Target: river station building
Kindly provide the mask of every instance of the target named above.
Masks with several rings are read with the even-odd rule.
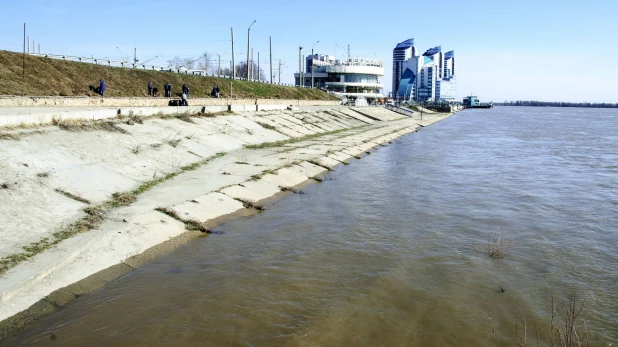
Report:
[[[409,39],[397,45],[393,51],[393,99],[402,102],[456,102],[456,68],[454,51],[443,53],[440,46],[429,49],[421,55],[417,55],[414,46],[414,39]]]
[[[364,98],[370,103],[383,98],[383,87],[381,79],[384,75],[383,61],[377,59],[357,58],[352,58],[340,60],[331,55],[319,54],[315,54],[306,56],[305,71],[302,78],[304,86],[311,87],[311,70],[313,69],[313,87],[326,90],[340,96],[344,96],[350,99]],[[294,73],[295,84],[299,86],[300,74]]]

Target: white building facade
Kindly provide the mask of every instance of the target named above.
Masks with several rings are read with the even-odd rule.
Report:
[[[375,100],[383,98],[383,86],[381,80],[384,75],[383,61],[377,59],[357,58],[350,58],[346,60],[339,60],[330,55],[320,54],[306,56],[306,70],[303,75],[303,85],[308,87],[312,86],[312,69],[313,71],[313,87],[323,89],[333,92],[351,99],[362,97],[371,102]],[[300,77],[298,73],[294,73],[295,84],[299,85]]]
[[[439,46],[427,50],[422,56],[415,55],[407,59],[403,62],[397,62],[401,67],[401,73],[398,77],[394,74],[393,81],[398,78],[397,89],[393,89],[393,98],[398,101],[429,102],[457,102],[455,70],[456,71],[454,50],[443,54]]]

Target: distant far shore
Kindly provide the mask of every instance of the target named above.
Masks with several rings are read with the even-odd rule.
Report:
[[[599,108],[618,108],[618,103],[589,103],[585,102],[581,103],[561,102],[555,102],[533,101],[511,101],[507,102],[494,102],[493,105],[496,106],[530,106],[553,107],[576,107]]]

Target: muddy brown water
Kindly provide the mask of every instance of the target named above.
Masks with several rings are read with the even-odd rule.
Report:
[[[330,174],[324,182],[304,187],[305,194],[290,195],[260,214],[225,223],[216,229],[219,233],[190,242],[90,294],[81,297],[2,344],[75,346],[98,345],[342,345],[471,346],[492,345],[495,332],[498,345],[514,345],[522,335],[515,327],[522,316],[526,321],[529,343],[536,341],[534,331],[548,330],[549,290],[561,301],[573,287],[584,304],[583,314],[592,340],[601,345],[618,344],[618,110],[561,108],[497,107],[490,110],[468,110],[401,139]],[[504,260],[494,261],[481,252],[489,237],[498,233],[507,244]]]

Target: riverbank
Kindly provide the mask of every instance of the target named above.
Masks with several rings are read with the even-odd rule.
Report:
[[[0,211],[5,221],[0,232],[4,241],[0,249],[3,271],[0,286],[0,337],[4,337],[80,295],[93,290],[141,265],[160,252],[165,252],[189,238],[198,237],[223,220],[259,211],[279,197],[296,192],[299,186],[320,180],[324,173],[363,155],[399,137],[450,116],[446,114],[424,115],[423,120],[409,118],[381,108],[315,107],[293,111],[246,112],[220,116],[204,115],[144,118],[132,116],[110,121],[84,123],[20,130],[19,136],[0,136],[3,148],[0,171],[5,179],[0,190],[4,203]]]

